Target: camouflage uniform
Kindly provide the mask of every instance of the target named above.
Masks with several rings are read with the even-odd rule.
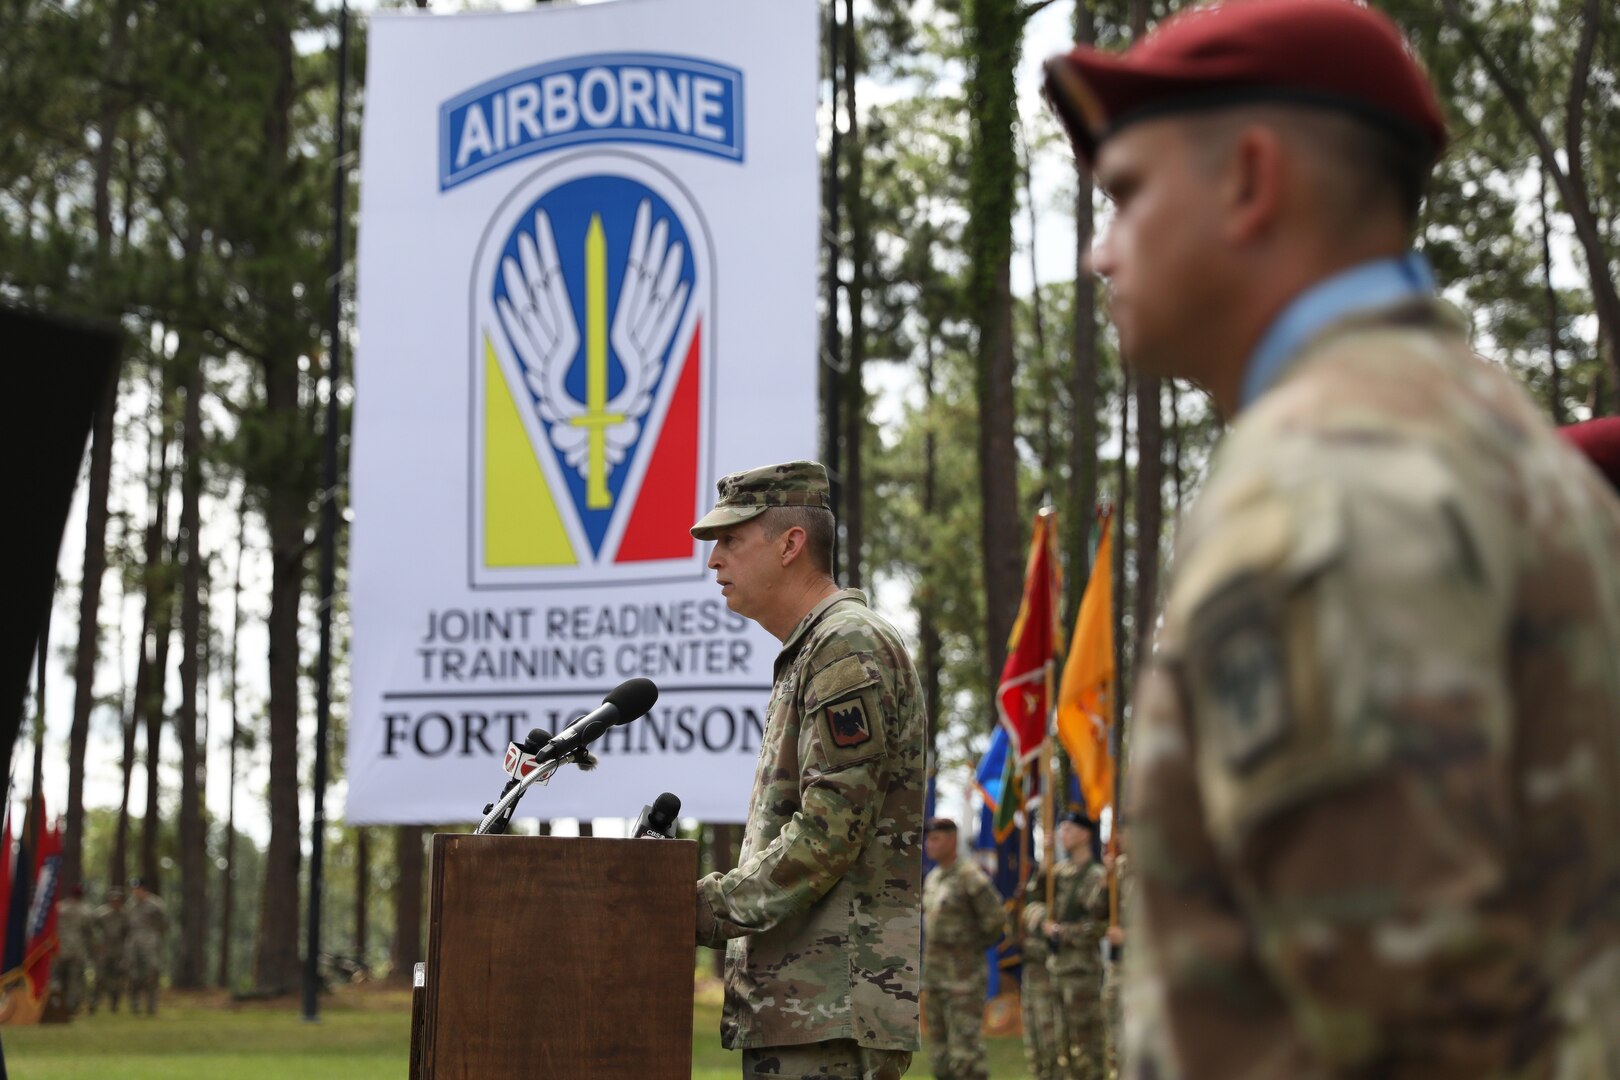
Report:
[[[986,953],[1005,933],[1006,920],[1001,897],[982,869],[970,859],[958,858],[949,866],[935,866],[923,884],[923,984],[932,1068],[937,1080],[984,1080],[988,1077],[982,1033],[983,1017],[987,988]]]
[[[758,1071],[761,1067],[800,1068],[780,1062],[849,1062],[854,1041],[863,1073],[886,1077],[903,1075],[918,1044],[918,1014],[924,710],[916,675],[899,633],[869,609],[862,592],[844,589],[816,605],[787,637],[775,664],[774,685],[737,869],[697,882],[698,944],[727,948],[722,1040],[727,1048],[744,1050],[746,1075],[801,1075]],[[720,482],[721,504],[691,530],[699,539],[710,539],[714,530],[755,517],[770,505],[826,505],[826,472],[814,463],[792,463],[729,476]]]
[[[1048,964],[1054,990],[1059,1000],[1058,1033],[1060,1075],[1071,1080],[1102,1080],[1105,1034],[1101,1003],[1102,975],[1101,943],[1107,928],[1108,898],[1105,876],[1100,865],[1088,857],[1081,861],[1066,861],[1056,866],[1052,918],[1061,928],[1052,940]]]
[[[1204,491],[1182,527],[1156,655],[1139,691],[1132,740],[1132,823],[1137,896],[1125,1000],[1128,1071],[1136,1077],[1270,1077],[1492,1078],[1620,1076],[1620,523],[1620,504],[1598,475],[1566,446],[1508,373],[1472,355],[1461,322],[1439,303],[1423,299],[1349,316],[1319,331],[1269,389],[1241,415],[1214,456]]]
[[[93,916],[91,941],[94,972],[89,1005],[90,1014],[94,1014],[103,998],[108,999],[111,1011],[117,1012],[126,981],[126,945],[128,921],[120,890],[109,891],[109,901],[97,908]]]
[[[168,924],[165,906],[160,898],[149,892],[137,891],[127,904],[128,930],[126,955],[131,1007],[132,1012],[139,1012],[144,997],[147,1014],[155,1015],[161,970],[163,940]]]
[[[1123,980],[1124,944],[1109,949],[1109,959],[1106,965],[1103,984],[1103,1006],[1107,1032],[1105,1070],[1106,1076],[1113,1077],[1119,1075],[1122,1044],[1121,988]],[[1125,924],[1125,916],[1134,888],[1134,880],[1128,855],[1121,853],[1115,856],[1115,873],[1119,922],[1122,930]]]
[[[1050,949],[1041,929],[1046,917],[1044,873],[1038,870],[1030,875],[1023,892],[1021,987],[1021,1002],[1026,1060],[1032,1080],[1058,1080],[1058,1046],[1057,1042],[1058,1002],[1047,965]]]
[[[70,1013],[76,1013],[86,1001],[86,967],[90,954],[92,913],[80,897],[69,896],[60,901],[57,908],[57,931],[59,950],[53,963],[51,981],[61,991],[63,1002]]]

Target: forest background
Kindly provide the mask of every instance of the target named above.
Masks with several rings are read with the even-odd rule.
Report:
[[[119,325],[126,341],[123,375],[99,413],[62,562],[44,680],[11,790],[20,799],[37,756],[49,803],[65,817],[65,873],[94,896],[135,872],[158,884],[179,930],[168,942],[171,985],[279,992],[298,986],[311,826],[318,508],[332,498],[346,519],[347,487],[321,488],[325,403],[336,394],[344,453],[351,383],[331,378],[327,335],[335,169],[356,179],[359,150],[336,159],[337,10],[324,0],[0,0],[0,302]],[[1051,503],[1062,522],[1069,621],[1087,573],[1095,506],[1110,502],[1123,529],[1113,566],[1123,722],[1134,660],[1144,647],[1177,513],[1194,494],[1221,422],[1200,390],[1122,371],[1097,285],[1078,265],[1107,212],[1037,98],[1038,62],[1078,40],[1121,48],[1180,5],[1156,0],[823,0],[821,452],[838,482],[841,581],[870,589],[910,633],[928,701],[936,767],[960,791],[993,723],[989,702],[1016,609],[1033,511]],[[1378,0],[1407,31],[1438,85],[1454,137],[1423,213],[1419,241],[1450,296],[1471,313],[1480,351],[1515,372],[1558,423],[1614,414],[1620,394],[1620,15],[1606,0]],[[327,820],[324,946],[379,973],[409,971],[422,952],[424,826],[358,829]],[[340,534],[331,761],[342,762],[347,633]],[[352,334],[355,183],[348,183],[340,287],[344,334]],[[737,827],[688,821],[708,867],[731,865]],[[350,32],[349,146],[364,106],[365,18]],[[343,805],[339,770],[327,806]]]

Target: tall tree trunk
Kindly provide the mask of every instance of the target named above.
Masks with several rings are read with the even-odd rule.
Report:
[[[1048,384],[1052,368],[1047,350],[1037,250],[1037,238],[1039,234],[1037,204],[1033,190],[1031,157],[1028,141],[1020,124],[1019,135],[1021,168],[1020,172],[1030,224],[1028,251],[1032,285],[1031,298],[1031,319],[1034,342],[1034,357],[1040,373],[1040,420],[1041,436],[1038,450],[1041,464],[1042,501],[1055,501],[1058,493],[1057,457],[1055,429],[1055,385]]]
[[[119,388],[116,379],[109,379],[97,409],[92,436],[79,615],[79,636],[75,658],[75,694],[69,737],[69,778],[63,845],[63,881],[69,886],[83,883],[83,845],[85,758],[99,649],[99,616],[101,592],[107,560],[106,534],[109,517],[109,499],[114,423]]]
[[[1552,279],[1552,256],[1547,194],[1547,169],[1543,164],[1539,170],[1538,204],[1540,217],[1540,232],[1546,311],[1546,325],[1549,377],[1549,403],[1553,420],[1560,425],[1567,423],[1558,353],[1561,335],[1559,305],[1556,288]]]
[[[199,669],[203,630],[202,607],[203,569],[200,539],[200,502],[202,482],[201,399],[203,384],[201,357],[194,346],[186,345],[181,354],[185,408],[183,417],[180,534],[182,553],[180,612],[182,650],[180,660],[181,702],[175,725],[181,763],[178,833],[181,907],[179,953],[173,981],[176,988],[195,989],[204,985],[207,928],[206,871],[206,839],[201,802],[202,774],[207,755],[199,752],[198,721]]]
[[[1138,374],[1136,380],[1138,439],[1136,511],[1136,568],[1135,615],[1133,654],[1139,670],[1150,652],[1157,607],[1157,579],[1160,539],[1162,530],[1163,440],[1161,379]]]
[[[424,858],[423,847],[425,830],[423,826],[396,826],[396,875],[394,889],[395,928],[391,958],[392,975],[396,979],[410,980],[415,963],[422,961],[422,923]]]
[[[1125,634],[1124,617],[1131,596],[1126,570],[1128,491],[1129,474],[1127,461],[1131,430],[1132,372],[1122,363],[1121,370],[1120,416],[1120,451],[1117,463],[1116,480],[1117,501],[1114,508],[1112,553],[1114,565],[1113,626],[1115,665],[1114,719],[1116,732],[1123,733],[1127,692],[1131,685],[1129,665],[1131,659]]]
[[[1077,582],[1085,580],[1091,572],[1090,539],[1098,497],[1099,359],[1097,344],[1097,286],[1088,261],[1095,228],[1094,189],[1088,169],[1077,170],[1077,192],[1075,202],[1075,291],[1072,330],[1073,370],[1072,374],[1073,430],[1069,461],[1075,504],[1068,526],[1067,546],[1071,574]],[[1075,44],[1092,45],[1096,40],[1089,0],[1077,0],[1074,17]],[[1068,589],[1065,625],[1074,625],[1083,589]]]
[[[239,638],[241,623],[242,562],[245,549],[246,499],[245,492],[238,505],[238,530],[232,590],[232,615],[228,680],[228,706],[230,725],[228,789],[227,793],[228,805],[222,885],[218,984],[222,989],[231,986],[231,944],[234,927],[234,912],[237,836],[235,827],[236,787],[238,772],[237,758],[240,735],[238,706]]]
[[[864,506],[863,447],[868,405],[864,384],[864,366],[866,349],[864,311],[868,255],[864,181],[864,144],[860,133],[856,81],[861,65],[853,0],[845,0],[843,82],[847,132],[848,181],[843,190],[851,229],[850,248],[851,276],[847,292],[850,323],[848,355],[843,406],[844,425],[843,440],[845,495],[843,510],[846,547],[846,584],[855,589],[863,586]]]
[[[154,632],[154,655],[151,671],[151,682],[145,708],[145,749],[146,797],[143,819],[141,851],[141,876],[154,891],[161,887],[161,866],[158,848],[161,828],[159,766],[161,761],[161,736],[166,707],[165,687],[170,647],[173,635],[175,583],[172,579],[172,568],[177,563],[173,542],[164,544],[166,565],[160,568],[163,590],[158,599]]]
[[[356,838],[354,957],[358,963],[366,964],[368,940],[368,923],[370,896],[370,874],[369,859],[370,833],[365,827],[355,829]]]
[[[937,736],[941,721],[942,645],[937,596],[934,581],[944,568],[940,566],[938,545],[931,536],[924,540],[926,560],[917,591],[920,670],[926,710],[928,768],[937,768],[938,755]],[[935,406],[935,357],[936,339],[935,328],[930,324],[925,330],[925,357],[924,380],[926,429],[924,439],[924,466],[922,500],[923,521],[932,521],[938,506],[937,446]]]
[[[292,303],[293,280],[285,237],[271,234],[274,223],[290,217],[291,108],[295,92],[293,34],[296,7],[287,0],[265,6],[265,41],[272,57],[274,84],[265,119],[263,182],[271,204],[266,210],[263,240],[279,259],[263,258],[258,269],[267,318],[267,343],[263,366],[265,419],[275,451],[264,476],[264,501],[271,560],[270,610],[268,619],[269,809],[270,835],[265,854],[263,890],[257,938],[255,981],[261,989],[288,991],[299,984],[299,916],[300,827],[298,749],[300,648],[299,627],[306,554],[305,534],[313,492],[304,460],[311,429],[301,408],[298,357],[304,343]]]
[[[968,248],[970,313],[977,330],[976,357],[982,526],[981,534],[988,686],[998,684],[1019,599],[1023,559],[1014,431],[1012,307],[1009,281],[1017,159],[1013,139],[1016,117],[1014,69],[1022,34],[1021,17],[1014,0],[978,0],[973,4],[969,40],[969,121],[972,140],[968,184]]]
[[[145,539],[144,581],[146,592],[144,620],[150,625],[150,654],[144,641],[136,677],[135,698],[131,722],[136,731],[144,725],[146,737],[145,767],[147,787],[139,856],[140,873],[155,888],[158,884],[159,789],[158,774],[162,722],[165,705],[167,662],[172,629],[173,584],[168,533],[168,496],[171,474],[168,458],[172,428],[171,388],[164,382],[161,367],[154,367],[153,388],[157,414],[157,447],[153,461],[151,518]],[[126,763],[134,763],[134,730],[130,732]],[[118,884],[122,884],[125,867],[119,867]],[[126,776],[125,801],[127,805],[129,784]],[[125,852],[115,854],[116,863]]]
[[[108,521],[112,449],[119,380],[109,380],[97,408],[92,434],[79,618],[79,635],[74,664],[75,692],[69,736],[69,776],[62,858],[64,885],[83,884],[83,845],[85,758],[99,652],[99,613],[102,584],[107,563],[106,533]],[[127,45],[128,25],[124,2],[114,4],[105,56],[107,79],[102,83],[93,187],[96,239],[96,281],[103,316],[113,311],[108,270],[111,264],[113,231],[110,193],[117,128],[124,109],[120,96],[114,89]]]
[[[827,0],[826,44],[830,126],[825,182],[823,186],[824,270],[825,302],[820,372],[822,383],[822,461],[829,473],[831,505],[840,518],[848,520],[844,505],[844,483],[839,450],[843,434],[841,402],[843,395],[843,349],[840,316],[841,207],[840,180],[841,136],[838,120],[840,54],[842,50],[838,14],[838,0]],[[836,579],[845,551],[835,549],[833,570]]]

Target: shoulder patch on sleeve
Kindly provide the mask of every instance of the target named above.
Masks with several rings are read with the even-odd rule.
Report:
[[[1233,581],[1205,603],[1194,619],[1188,651],[1190,680],[1204,716],[1200,726],[1210,733],[1223,760],[1231,769],[1247,770],[1283,739],[1292,726],[1286,658],[1280,604],[1269,599],[1260,583],[1245,577]]]
[[[847,765],[881,753],[884,748],[883,719],[880,712],[881,690],[879,674],[870,659],[857,652],[837,660],[813,674],[806,688],[804,702],[805,713],[814,716],[826,763],[833,766]]]
[[[834,745],[846,749],[860,746],[872,739],[872,727],[861,697],[857,696],[846,701],[830,704],[827,708],[829,732]]]

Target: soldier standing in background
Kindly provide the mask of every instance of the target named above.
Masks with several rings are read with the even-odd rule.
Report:
[[[75,883],[58,905],[57,932],[59,947],[52,969],[51,982],[61,991],[63,1003],[70,1014],[76,1014],[86,1001],[86,968],[90,953],[92,912],[86,909],[83,886]]]
[[[831,575],[836,523],[829,506],[827,473],[818,463],[800,461],[728,475],[719,481],[718,505],[691,529],[694,538],[715,542],[709,560],[730,610],[755,621],[782,642],[738,867],[700,880],[696,887],[697,943],[727,950],[722,1042],[741,1053],[747,1078],[817,1076],[899,1080],[918,1047],[925,713],[918,679],[899,632],[869,608],[860,590],[840,590]]]
[[[1065,812],[1057,828],[1057,842],[1068,858],[1055,869],[1052,908],[1041,929],[1050,946],[1048,965],[1058,1002],[1059,1068],[1065,1080],[1102,1080],[1106,1037],[1102,1006],[1102,963],[1101,944],[1107,928],[1108,902],[1106,880],[1101,866],[1092,858],[1094,824],[1079,811]]]
[[[985,872],[973,860],[959,858],[959,830],[952,819],[937,816],[927,823],[925,844],[928,857],[937,864],[923,882],[923,990],[932,1069],[937,1080],[984,1080],[988,1078],[982,1029],[987,988],[986,951],[1004,936],[1007,924],[1002,899]]]
[[[1020,992],[1026,1061],[1032,1080],[1059,1080],[1058,1063],[1058,1003],[1048,967],[1049,947],[1041,928],[1046,919],[1045,876],[1039,866],[1034,866],[1022,894]]]
[[[147,1015],[155,1015],[162,965],[163,948],[168,922],[164,902],[146,887],[142,878],[131,879],[131,899],[127,907],[128,929],[126,957],[132,1013],[139,1013],[144,998]]]
[[[1473,353],[1470,320],[1441,301],[1426,256],[1413,249],[1425,187],[1447,133],[1433,88],[1399,29],[1375,7],[1342,0],[1239,0],[1184,9],[1121,55],[1080,47],[1047,63],[1048,94],[1115,211],[1090,256],[1107,283],[1122,356],[1145,375],[1194,379],[1231,422],[1181,528],[1155,647],[1135,690],[1130,807],[1136,892],[1125,991],[1126,1075],[1157,1080],[1353,1077],[1423,1080],[1620,1076],[1620,521],[1620,504],[1604,479],[1567,444],[1509,371]]]
[[[126,962],[125,957],[128,922],[123,891],[119,886],[108,888],[106,902],[97,909],[92,918],[92,937],[94,974],[88,1012],[94,1015],[102,999],[107,998],[111,1012],[117,1013],[126,980]]]

